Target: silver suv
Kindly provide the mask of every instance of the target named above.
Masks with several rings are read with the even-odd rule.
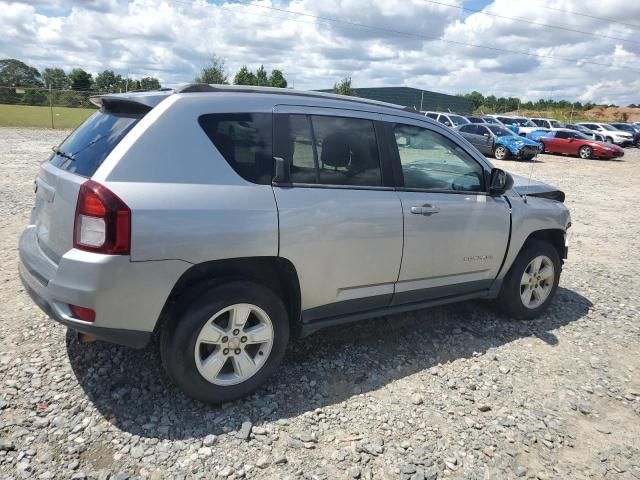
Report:
[[[86,342],[96,338],[134,347],[144,347],[157,332],[162,360],[170,378],[192,397],[209,402],[224,402],[247,395],[265,381],[282,360],[289,337],[306,335],[323,327],[462,300],[495,299],[509,317],[532,318],[547,308],[558,285],[570,219],[563,193],[547,185],[517,179],[497,168],[456,132],[417,113],[393,105],[326,94],[286,90],[192,85],[175,91],[106,95],[92,99],[101,109],[72,133],[41,166],[35,182],[36,198],[31,220],[20,240],[20,275],[29,294],[52,318],[78,332]]]

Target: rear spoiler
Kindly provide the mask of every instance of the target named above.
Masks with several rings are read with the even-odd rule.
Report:
[[[135,94],[108,94],[90,97],[90,101],[102,110],[115,113],[145,114],[157,105],[163,100],[168,97],[168,92],[153,91],[155,92]]]

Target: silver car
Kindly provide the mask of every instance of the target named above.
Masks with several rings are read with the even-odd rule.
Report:
[[[495,167],[456,132],[435,121],[393,105],[326,94],[276,89],[191,85],[175,91],[105,95],[92,99],[101,108],[54,150],[35,178],[35,203],[30,223],[20,238],[20,277],[31,296],[52,318],[78,332],[84,341],[99,339],[142,348],[158,333],[162,361],[170,378],[190,396],[208,402],[225,402],[247,395],[264,383],[281,361],[290,337],[306,335],[328,326],[468,299],[496,299],[508,317],[532,318],[546,310],[555,293],[566,252],[570,216],[562,192],[545,184],[520,180]]]

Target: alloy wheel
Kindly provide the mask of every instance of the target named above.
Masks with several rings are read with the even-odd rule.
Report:
[[[203,326],[196,340],[195,347],[195,363],[201,376],[211,383],[224,386],[235,385],[244,382],[260,370],[268,358],[274,342],[274,334],[272,321],[264,310],[255,305],[249,304],[235,304],[221,310],[212,316]]]
[[[533,309],[537,308],[545,302],[553,288],[555,277],[555,271],[553,263],[549,257],[542,255],[534,258],[526,267],[521,278],[520,287],[520,293],[523,304],[526,308]]]

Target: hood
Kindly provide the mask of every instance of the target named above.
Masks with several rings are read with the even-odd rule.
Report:
[[[526,195],[539,197],[564,202],[565,194],[556,187],[539,181],[512,174],[511,175],[514,181],[512,189],[513,191],[522,196]]]
[[[495,141],[498,144],[502,144],[508,146],[515,146],[516,142],[520,141],[523,142],[522,145],[533,145],[537,147],[538,143],[526,137],[516,135],[511,136],[507,136],[497,137]]]
[[[608,148],[614,150],[623,150],[622,148],[612,143],[605,142],[599,141],[590,141],[589,144],[591,146],[604,148]]]

